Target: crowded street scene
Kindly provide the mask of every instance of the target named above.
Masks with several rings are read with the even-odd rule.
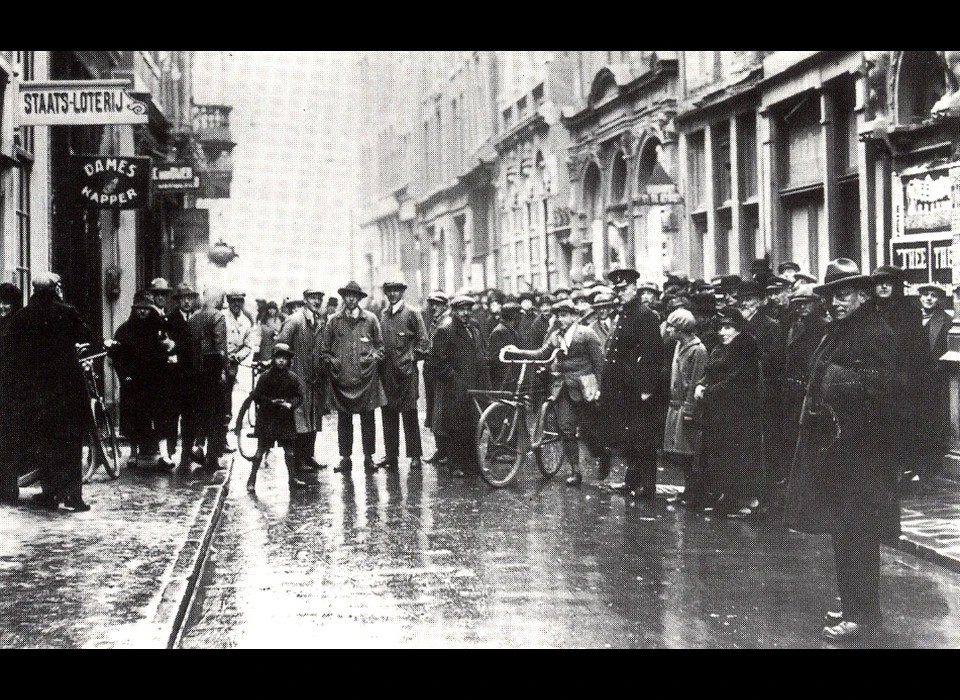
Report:
[[[960,51],[734,51],[15,52],[0,52],[11,129],[0,129],[3,263],[0,303],[0,568],[2,648],[952,648],[960,646],[960,271]]]

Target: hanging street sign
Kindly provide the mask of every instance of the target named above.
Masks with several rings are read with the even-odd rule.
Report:
[[[16,113],[16,125],[91,125],[114,124],[144,124],[148,122],[147,104],[133,98],[126,90],[131,81],[123,79],[93,80],[29,81],[19,83]]]
[[[78,205],[87,208],[131,209],[146,207],[149,202],[151,177],[151,161],[149,157],[112,156],[70,155],[70,172],[74,198]]]

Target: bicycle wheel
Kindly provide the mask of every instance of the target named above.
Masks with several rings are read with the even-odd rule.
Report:
[[[563,447],[559,427],[559,418],[556,400],[549,399],[542,404],[538,416],[533,450],[537,466],[543,475],[549,478],[557,474],[561,467],[563,460]]]
[[[255,402],[251,402],[242,418],[244,420],[238,420],[238,425],[243,424],[246,428],[247,434],[252,433],[256,425],[256,416],[257,406]]]
[[[251,410],[255,411],[256,405],[251,396],[248,395],[241,405],[238,412],[234,430],[237,447],[241,455],[248,460],[252,460],[256,453],[257,447],[257,439],[252,433],[252,425],[248,423],[247,415]]]
[[[92,401],[91,406],[92,419],[88,429],[85,465],[85,481],[89,482],[98,465],[102,464],[109,477],[116,480],[119,476],[120,462],[121,456],[112,420],[102,404],[98,401]]]
[[[479,420],[477,431],[477,456],[482,478],[492,487],[499,488],[506,486],[515,478],[521,466],[525,453],[522,443],[522,427],[518,424],[522,418],[519,408],[502,403],[494,402],[484,410]]]

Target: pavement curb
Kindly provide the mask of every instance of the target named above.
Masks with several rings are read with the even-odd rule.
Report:
[[[219,522],[229,490],[229,484],[235,457],[231,456],[228,464],[213,474],[214,483],[206,486],[188,531],[186,539],[176,554],[172,571],[161,592],[159,604],[150,622],[151,638],[147,646],[154,648],[173,648],[186,617],[212,541],[213,534]]]
[[[917,557],[948,569],[956,573],[960,573],[960,562],[955,557],[940,552],[937,548],[914,541],[902,535],[895,548]]]

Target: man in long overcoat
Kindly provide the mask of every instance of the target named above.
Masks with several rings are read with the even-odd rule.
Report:
[[[180,453],[181,459],[189,466],[193,444],[186,439],[192,408],[191,400],[195,395],[195,388],[190,383],[195,380],[190,371],[193,364],[192,353],[193,346],[189,325],[189,318],[196,312],[195,305],[200,295],[185,282],[177,286],[174,296],[177,307],[171,311],[167,318],[166,331],[169,338],[174,344],[172,354],[173,362],[169,364],[169,413],[165,430],[168,454],[172,458],[176,450],[178,435],[184,438]]]
[[[377,468],[373,460],[376,436],[374,411],[387,403],[378,368],[384,356],[384,346],[379,322],[374,314],[359,307],[359,301],[367,295],[354,280],[337,291],[343,301],[343,309],[331,318],[324,330],[321,346],[321,354],[330,378],[328,402],[338,415],[338,442],[340,462],[334,471],[347,474],[352,470],[353,414],[360,414],[361,434],[365,471],[373,473]]]
[[[72,511],[90,510],[82,498],[82,443],[90,408],[75,344],[93,342],[93,335],[74,307],[63,302],[59,275],[53,273],[38,273],[32,281],[34,291],[27,306],[13,313],[10,319],[0,365],[1,423],[4,458],[18,455],[39,470],[42,492],[34,501],[35,506],[56,510],[61,502]]]
[[[191,315],[188,321],[191,343],[190,355],[191,359],[188,381],[193,393],[190,403],[194,411],[189,424],[189,431],[184,429],[180,468],[189,468],[191,459],[202,462],[205,469],[214,470],[219,467],[219,460],[224,450],[222,427],[225,410],[225,394],[224,387],[227,381],[227,334],[225,317],[219,308],[223,297],[222,291],[208,288],[204,291],[202,308]],[[206,443],[206,450],[193,451],[193,444],[198,441]]]
[[[658,316],[639,300],[637,293],[638,271],[626,268],[611,271],[608,278],[623,303],[615,325],[606,342],[600,395],[601,433],[605,446],[615,449],[626,466],[625,478],[607,484],[610,489],[623,493],[631,491],[644,498],[654,498],[656,487],[657,449],[662,445],[665,418],[664,371],[664,348]]]
[[[451,316],[445,319],[436,330],[431,349],[430,361],[435,370],[437,383],[434,410],[434,431],[449,448],[448,456],[456,476],[464,476],[467,471],[479,472],[476,462],[475,435],[479,414],[468,391],[472,389],[488,389],[490,385],[483,340],[479,329],[470,318],[473,299],[462,294],[451,301]]]
[[[427,299],[428,314],[427,321],[427,352],[422,366],[426,396],[426,412],[424,425],[433,432],[433,417],[436,389],[436,371],[432,364],[431,351],[436,330],[450,315],[449,308],[449,297],[443,292],[438,290],[431,293]],[[446,446],[441,437],[434,434],[436,452],[430,457],[424,459],[427,463],[444,464],[447,458]]]
[[[425,357],[429,346],[425,328],[420,312],[407,306],[403,298],[407,285],[400,280],[383,282],[382,289],[389,303],[380,314],[380,324],[384,347],[384,359],[381,366],[381,377],[387,402],[381,407],[385,456],[378,466],[390,470],[398,469],[400,421],[402,417],[407,456],[411,461],[411,469],[421,469],[422,448],[417,409],[419,394],[419,375],[417,362]]]
[[[879,589],[881,541],[895,540],[900,532],[897,486],[898,470],[891,443],[897,441],[895,402],[902,389],[896,358],[897,338],[871,302],[874,283],[853,261],[842,257],[829,263],[824,284],[814,289],[817,294],[832,296],[833,320],[812,359],[810,378],[802,411],[800,435],[786,494],[785,521],[790,528],[806,532],[832,534],[837,581],[843,611],[828,613],[824,636],[832,640],[851,640],[878,633],[881,622]]]
[[[291,369],[303,382],[303,399],[294,412],[297,434],[296,442],[294,447],[297,469],[303,471],[316,471],[327,467],[315,459],[316,433],[322,430],[322,418],[327,413],[326,378],[321,357],[323,333],[327,323],[322,304],[325,293],[314,287],[309,287],[303,291],[304,305],[285,319],[275,341],[287,344],[293,353]]]

